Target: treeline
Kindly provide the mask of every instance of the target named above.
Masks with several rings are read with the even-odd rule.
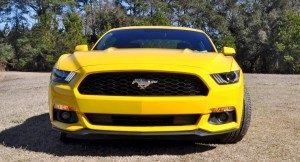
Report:
[[[87,44],[92,45],[94,41],[106,31],[115,27],[138,25],[161,25],[184,26],[203,30],[211,36],[219,49],[224,46],[231,46],[237,49],[236,59],[246,72],[269,73],[300,73],[300,4],[299,0],[204,0],[90,0],[0,0],[0,69],[26,71],[49,71],[55,62],[61,54],[72,52],[76,44]]]

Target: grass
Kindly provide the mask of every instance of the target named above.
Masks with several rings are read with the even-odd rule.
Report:
[[[69,144],[63,144],[58,140],[59,134],[51,129],[48,116],[47,93],[47,89],[49,81],[49,73],[41,73],[5,72],[0,72],[0,161],[103,161],[197,161],[201,160],[210,161],[256,161],[260,160],[275,161],[289,160],[290,161],[300,161],[300,86],[300,75],[278,75],[246,74],[246,84],[252,98],[253,112],[253,116],[249,131],[245,138],[240,142],[236,144],[209,144],[176,142],[144,141],[138,143],[130,141],[86,141],[82,140],[74,141]]]

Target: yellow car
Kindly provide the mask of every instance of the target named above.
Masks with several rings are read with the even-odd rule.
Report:
[[[235,49],[228,47],[223,47],[223,52],[219,53],[210,38],[203,31],[184,27],[146,26],[142,27],[126,27],[110,30],[99,39],[93,48],[89,51],[87,45],[77,45],[73,54],[63,54],[53,68],[49,90],[49,104],[50,118],[53,128],[61,132],[60,140],[65,141],[71,136],[75,135],[83,137],[95,136],[103,138],[139,138],[168,139],[217,140],[224,143],[234,143],[240,141],[246,133],[250,124],[251,114],[250,98],[244,87],[244,79],[242,70],[232,56],[235,54]]]

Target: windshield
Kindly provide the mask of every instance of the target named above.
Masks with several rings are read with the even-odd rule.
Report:
[[[111,47],[120,48],[154,48],[177,49],[185,49],[187,48],[195,51],[206,52],[216,52],[213,46],[209,40],[206,35],[200,32],[184,30],[164,29],[125,29],[123,30],[117,30],[107,33],[98,43],[93,50],[104,50]]]

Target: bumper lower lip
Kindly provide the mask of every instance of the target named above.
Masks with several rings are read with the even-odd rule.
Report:
[[[55,127],[52,128],[60,132],[66,133],[72,137],[77,137],[83,139],[148,139],[169,140],[195,140],[200,141],[213,140],[214,138],[218,139],[218,135],[219,136],[236,130],[234,130],[218,133],[212,133],[201,130],[185,131],[163,132],[133,132],[111,131],[102,131],[96,130],[84,129],[77,131],[67,131],[59,129]]]

